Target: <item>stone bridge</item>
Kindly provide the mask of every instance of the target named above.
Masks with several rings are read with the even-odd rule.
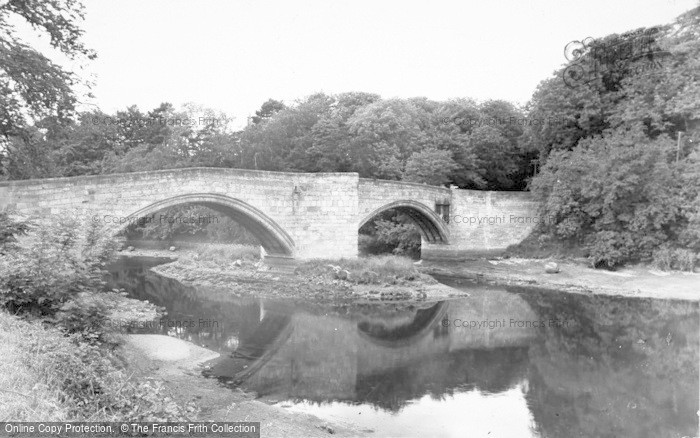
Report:
[[[268,255],[303,259],[357,257],[358,229],[375,216],[389,209],[397,209],[407,214],[420,227],[423,258],[462,258],[476,255],[496,254],[526,238],[538,220],[536,204],[527,192],[498,192],[465,190],[394,181],[363,179],[355,173],[291,173],[215,168],[187,168],[158,171],[0,182],[0,211],[49,219],[58,216],[77,215],[85,220],[103,224],[110,233],[116,234],[137,221],[168,221],[159,212],[165,208],[188,204],[204,205],[239,222],[258,238]]]

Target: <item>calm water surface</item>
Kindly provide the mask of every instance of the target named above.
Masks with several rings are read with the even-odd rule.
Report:
[[[296,412],[306,412],[331,421],[357,425],[377,436],[422,436],[513,438],[536,437],[689,437],[698,436],[698,373],[700,318],[697,303],[679,301],[592,296],[467,285],[446,277],[438,280],[469,292],[471,297],[415,306],[374,304],[322,306],[309,302],[295,302],[233,297],[224,290],[188,287],[149,271],[154,260],[123,260],[111,267],[112,281],[136,298],[148,300],[167,309],[168,316],[143,332],[168,334],[220,352],[222,357],[212,364],[212,374],[227,385],[257,392],[259,399]]]

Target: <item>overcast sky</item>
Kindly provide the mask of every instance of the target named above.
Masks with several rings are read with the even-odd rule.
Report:
[[[697,4],[697,0],[569,0],[425,1],[326,1],[192,0],[86,0],[85,42],[99,54],[86,70],[96,81],[94,102],[107,113],[134,104],[147,111],[166,101],[179,106],[188,101],[224,111],[236,118],[234,125],[240,126],[269,97],[289,103],[315,92],[368,91],[387,97],[425,96],[437,100],[468,96],[479,100],[503,99],[522,104],[527,102],[539,81],[551,75],[565,60],[562,49],[570,41],[669,22]]]

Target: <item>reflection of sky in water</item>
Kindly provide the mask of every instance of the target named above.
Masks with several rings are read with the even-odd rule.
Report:
[[[507,390],[493,395],[479,390],[471,390],[448,395],[438,400],[429,395],[411,401],[397,412],[392,412],[366,404],[355,405],[341,402],[317,403],[285,401],[275,404],[290,411],[311,414],[330,422],[352,425],[363,430],[372,430],[377,437],[414,437],[460,437],[537,438],[541,436],[536,430],[536,426],[533,416],[528,407],[525,395],[528,383],[524,381]]]

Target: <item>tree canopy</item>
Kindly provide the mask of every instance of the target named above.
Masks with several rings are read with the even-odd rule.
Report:
[[[16,25],[28,25],[41,35],[48,36],[52,47],[71,59],[81,58],[94,59],[97,55],[83,45],[82,40],[83,30],[78,26],[84,17],[82,3],[77,0],[10,0],[0,2],[0,136],[6,141],[12,136],[25,137],[29,135],[27,131],[32,122],[51,117],[62,123],[67,122],[73,114],[77,99],[73,88],[79,81],[79,77],[51,61],[48,57],[40,53],[19,37]]]

